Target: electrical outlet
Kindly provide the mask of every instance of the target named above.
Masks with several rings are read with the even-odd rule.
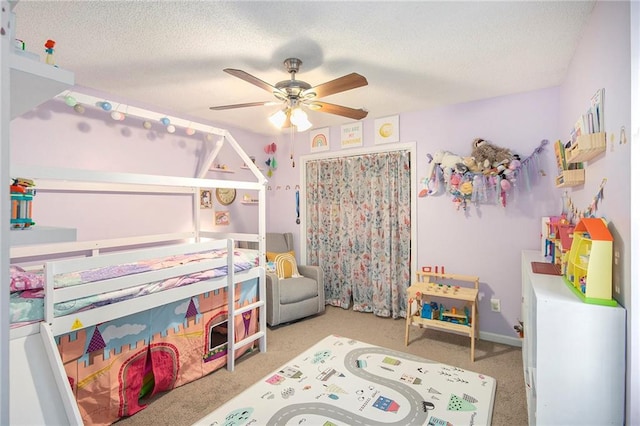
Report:
[[[493,298],[490,300],[491,304],[491,310],[494,312],[500,312],[500,299],[494,298]]]

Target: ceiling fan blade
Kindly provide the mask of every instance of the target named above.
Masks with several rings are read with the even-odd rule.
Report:
[[[213,106],[208,109],[215,110],[224,110],[238,108],[258,106],[263,106],[276,105],[280,103],[281,102],[271,101],[266,101],[262,102],[256,102],[237,104],[218,106]]]
[[[307,104],[307,105],[311,110],[316,111],[334,114],[358,120],[364,118],[368,115],[368,111],[361,109],[356,109],[339,105],[318,101],[314,101]]]
[[[349,90],[367,85],[368,83],[367,79],[361,75],[356,73],[352,73],[316,86],[304,91],[302,97],[309,93],[315,93],[317,98],[327,96]]]
[[[278,93],[286,94],[279,89],[272,85],[244,71],[236,69],[227,68],[223,70],[223,71],[250,83],[268,92],[273,94]]]

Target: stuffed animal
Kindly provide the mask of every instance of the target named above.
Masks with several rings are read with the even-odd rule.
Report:
[[[481,138],[476,138],[472,143],[472,151],[471,156],[475,158],[477,162],[481,165],[482,171],[486,173],[491,169],[503,165],[505,166],[509,164],[513,158],[513,155],[509,149],[496,146]]]
[[[435,152],[431,159],[428,169],[427,178],[430,179],[434,176],[435,167],[438,166],[442,169],[444,176],[446,182],[448,182],[452,172],[456,167],[457,163],[462,163],[462,158],[448,151],[440,150]]]
[[[478,173],[482,171],[481,167],[474,157],[470,156],[466,157],[462,157],[463,163],[467,168],[469,172],[474,173]]]

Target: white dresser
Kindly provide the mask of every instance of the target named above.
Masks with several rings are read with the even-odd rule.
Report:
[[[522,251],[522,316],[524,323],[523,361],[529,421],[529,425],[622,425],[624,421],[625,379],[625,309],[619,306],[611,307],[584,303],[570,290],[561,276],[532,273],[532,261],[544,262],[543,256],[537,251]]]

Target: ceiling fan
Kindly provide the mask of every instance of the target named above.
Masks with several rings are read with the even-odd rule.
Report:
[[[247,107],[283,104],[283,108],[268,118],[277,127],[289,127],[294,124],[299,132],[306,130],[312,126],[302,108],[306,107],[311,110],[338,115],[358,120],[366,117],[369,112],[363,109],[355,109],[318,100],[318,98],[342,92],[367,85],[368,83],[365,77],[356,73],[352,73],[313,87],[307,82],[295,79],[302,62],[299,58],[289,58],[284,61],[285,67],[290,74],[291,78],[272,85],[242,70],[227,68],[223,71],[248,82],[274,95],[277,101],[254,102],[210,107],[211,110],[222,110]]]

